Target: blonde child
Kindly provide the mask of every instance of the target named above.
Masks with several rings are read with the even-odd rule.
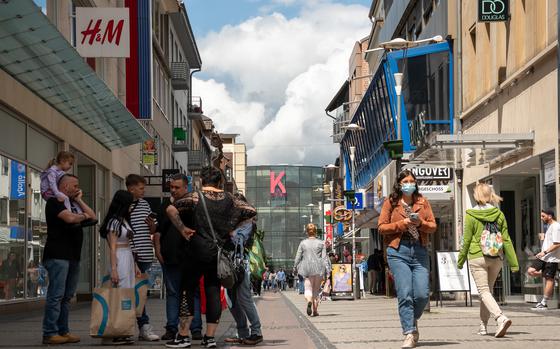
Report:
[[[46,170],[41,173],[40,180],[41,178],[40,186],[41,194],[44,199],[47,200],[52,197],[56,197],[59,201],[64,202],[65,206],[68,210],[72,211],[72,207],[69,198],[63,193],[58,190],[58,182],[62,176],[66,174],[73,166],[75,159],[74,155],[67,151],[60,151],[55,158],[50,161]],[[75,213],[79,213],[82,211],[76,206],[74,206]]]

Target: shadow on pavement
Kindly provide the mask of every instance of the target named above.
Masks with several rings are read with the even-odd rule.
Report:
[[[438,342],[432,341],[434,342],[426,341],[420,341],[417,346],[420,347],[433,347],[451,345],[456,345],[461,344],[458,342]]]

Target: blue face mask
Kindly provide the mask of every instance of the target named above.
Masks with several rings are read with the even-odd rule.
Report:
[[[401,190],[404,195],[410,196],[414,193],[416,189],[416,185],[413,183],[405,183],[401,185]]]

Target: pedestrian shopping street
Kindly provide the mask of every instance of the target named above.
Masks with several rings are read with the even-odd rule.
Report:
[[[263,327],[264,340],[257,348],[297,348],[306,349],[339,348],[344,349],[399,348],[402,341],[395,299],[382,296],[370,296],[359,300],[322,302],[319,308],[320,316],[311,318],[305,315],[305,299],[293,291],[287,291],[282,293],[266,292],[256,300]],[[557,348],[560,328],[560,310],[550,310],[544,314],[532,312],[524,304],[504,306],[504,312],[514,321],[506,337],[497,339],[492,336],[493,326],[489,326],[490,335],[480,336],[476,334],[478,327],[478,302],[474,301],[472,307],[464,307],[464,303],[444,302],[444,308],[432,306],[430,312],[426,312],[419,323],[420,347],[445,348],[473,348],[483,345],[497,349],[506,348]],[[29,313],[0,317],[0,348],[45,348],[41,343],[41,328],[42,312],[35,311]],[[73,305],[70,316],[71,330],[81,337],[82,341],[76,345],[66,344],[62,348],[100,348],[100,339],[89,338],[89,302]],[[156,331],[162,333],[165,320],[165,306],[163,300],[151,298],[147,306],[151,321]],[[235,348],[224,343],[222,339],[235,334],[235,325],[230,314],[226,310],[217,331],[218,346],[222,348]],[[163,348],[163,341],[153,342],[136,342],[132,348]],[[194,340],[192,348],[199,347]]]

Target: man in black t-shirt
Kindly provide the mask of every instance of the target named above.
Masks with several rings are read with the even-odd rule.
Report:
[[[82,201],[82,192],[79,188],[78,178],[72,175],[64,175],[59,181],[58,185],[61,192],[70,198],[73,208],[79,206],[82,212],[68,210],[63,202],[54,197],[49,199],[46,205],[47,239],[43,255],[43,264],[48,272],[49,282],[46,299],[43,323],[43,344],[54,344],[75,343],[80,341],[79,337],[71,334],[68,325],[68,317],[70,301],[73,297],[78,284],[79,268],[83,236],[82,228],[80,224],[86,220],[95,219],[95,212]]]

